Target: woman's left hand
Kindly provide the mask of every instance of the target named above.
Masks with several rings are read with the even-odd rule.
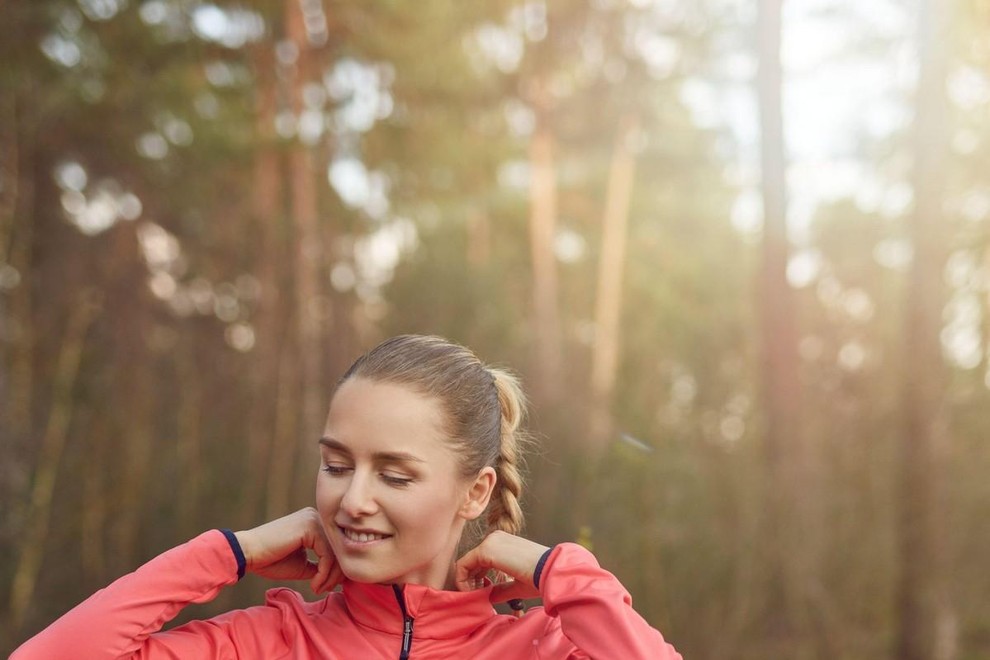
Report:
[[[534,573],[539,560],[549,548],[524,538],[501,531],[493,531],[479,545],[464,555],[455,565],[455,579],[458,590],[467,591],[481,587],[484,576],[492,569],[501,571],[513,579],[509,582],[496,584],[491,593],[491,602],[498,603],[514,599],[534,598],[539,596],[539,591],[533,582]]]

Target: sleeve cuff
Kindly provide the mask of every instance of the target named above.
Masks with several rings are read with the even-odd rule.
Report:
[[[533,576],[533,581],[534,585],[537,589],[539,588],[540,580],[544,567],[555,546],[554,546],[544,552],[537,564]]]
[[[244,577],[246,569],[246,560],[239,542],[233,532],[227,528],[218,530],[224,535],[230,546],[237,564],[237,574],[238,580]],[[540,568],[542,565],[543,559],[541,559]]]

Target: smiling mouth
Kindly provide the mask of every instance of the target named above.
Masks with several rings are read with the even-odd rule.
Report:
[[[345,527],[337,526],[343,537],[349,541],[356,543],[370,543],[383,540],[391,537],[391,535],[365,532],[359,532]]]

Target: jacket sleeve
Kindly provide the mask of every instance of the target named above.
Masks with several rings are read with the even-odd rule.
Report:
[[[212,530],[156,557],[131,574],[125,575],[72,609],[15,651],[11,660],[38,660],[56,658],[235,658],[241,654],[258,657],[274,656],[284,644],[281,633],[275,632],[282,623],[282,614],[275,608],[258,607],[230,612],[206,621],[194,621],[165,632],[158,632],[165,623],[173,618],[188,604],[209,602],[226,586],[238,581],[238,563],[231,545],[220,530]]]
[[[612,574],[601,568],[593,555],[581,546],[573,543],[565,543],[554,547],[539,570],[538,583],[546,613],[559,620],[561,633],[577,648],[577,657],[664,660],[682,660],[682,656],[632,608],[632,600],[628,592]]]

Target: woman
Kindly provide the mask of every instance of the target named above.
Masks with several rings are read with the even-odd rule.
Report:
[[[407,335],[388,340],[357,360],[337,385],[319,447],[321,458],[314,506],[246,531],[213,530],[165,553],[93,595],[15,651],[13,658],[377,658],[682,658],[632,608],[628,593],[584,548],[567,542],[551,549],[515,535],[522,525],[518,460],[523,398],[516,380],[506,372],[485,366],[469,350],[439,338]],[[247,572],[274,579],[308,579],[315,593],[331,592],[321,601],[307,602],[294,590],[270,589],[265,604],[159,632],[188,603],[207,602]],[[517,617],[495,613],[492,603],[540,597],[544,605]],[[456,559],[467,525],[484,519],[487,534],[478,546]]]

